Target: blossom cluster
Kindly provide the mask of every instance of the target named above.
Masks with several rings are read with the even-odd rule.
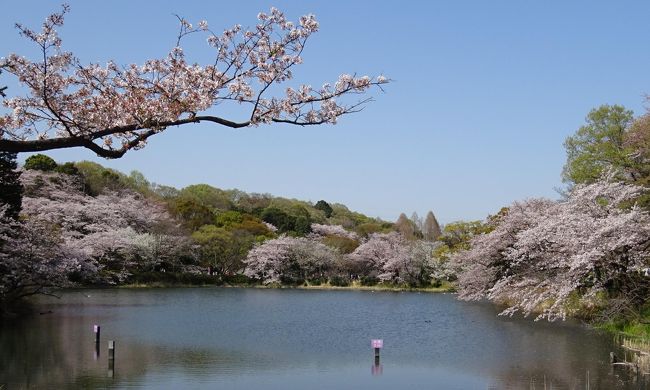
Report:
[[[608,286],[617,285],[619,294],[629,294],[629,302],[634,302],[637,289],[650,287],[650,281],[638,272],[649,265],[650,253],[650,214],[638,207],[630,205],[643,189],[633,185],[603,180],[593,184],[576,186],[566,200],[558,201],[535,199],[514,203],[500,219],[495,231],[475,237],[469,250],[456,254],[453,259],[459,267],[460,297],[466,299],[480,299],[484,297],[509,305],[503,314],[511,314],[519,311],[525,314],[538,313],[537,318],[557,319],[566,317],[569,309],[567,303],[576,293],[586,300],[593,299],[599,293],[609,293]]]
[[[203,120],[233,127],[241,127],[276,122],[304,125],[336,122],[341,115],[357,111],[368,99],[345,104],[341,99],[346,95],[364,93],[367,89],[390,82],[384,75],[375,78],[342,74],[333,86],[326,84],[318,90],[304,84],[296,89],[286,88],[285,96],[268,97],[274,84],[281,84],[293,78],[292,68],[303,62],[302,55],[307,39],[320,28],[313,14],[301,17],[298,24],[288,21],[282,12],[274,8],[258,15],[259,22],[252,30],[236,25],[220,34],[214,33],[203,19],[196,27],[181,17],[177,45],[164,57],[124,66],[111,61],[106,64],[83,64],[70,52],[64,51],[56,28],[62,27],[68,6],[61,11],[48,17],[40,33],[18,24],[20,33],[39,47],[43,57],[36,62],[16,54],[9,54],[0,64],[5,71],[13,75],[29,90],[27,95],[4,99],[3,104],[12,111],[0,117],[0,139],[17,142],[31,140],[64,139],[73,138],[80,141],[73,145],[87,147],[106,157],[118,157],[128,150],[143,147],[149,137],[171,126],[197,122]],[[205,65],[188,62],[182,44],[186,38],[204,33],[215,60]],[[235,123],[217,116],[199,114],[217,106],[224,109],[229,102],[249,106],[250,117]]]

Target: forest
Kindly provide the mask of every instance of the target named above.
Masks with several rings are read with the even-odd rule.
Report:
[[[403,214],[394,224],[349,210],[346,206],[321,200],[315,203],[234,190],[224,190],[205,184],[191,185],[181,189],[150,183],[141,173],[134,171],[127,175],[89,161],[58,163],[43,153],[28,157],[22,168],[14,170],[16,162],[4,158],[4,200],[2,276],[3,300],[6,310],[25,296],[48,291],[51,287],[174,284],[211,284],[320,285],[347,286],[354,283],[370,286],[380,283],[392,286],[423,287],[448,285],[453,279],[447,255],[481,227],[480,222],[451,224],[442,231],[432,211],[423,220],[415,212],[410,219]]]

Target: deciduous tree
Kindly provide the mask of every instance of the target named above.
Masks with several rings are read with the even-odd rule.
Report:
[[[584,183],[592,183],[598,181],[606,170],[613,168],[634,175],[629,169],[631,165],[629,153],[624,147],[625,132],[634,119],[633,112],[619,105],[603,105],[591,111],[587,116],[585,125],[579,128],[575,134],[567,138],[564,145],[567,153],[567,160],[563,172],[563,179],[567,182],[575,184]]]
[[[502,215],[494,231],[474,237],[469,250],[455,254],[454,259],[462,269],[459,277],[461,298],[468,299],[488,298],[509,306],[503,313],[508,314],[520,311],[525,314],[538,313],[538,318],[564,318],[572,310],[568,302],[575,298],[584,303],[595,302],[600,293],[613,302],[625,302],[624,306],[634,312],[647,302],[647,297],[650,292],[650,279],[642,275],[641,269],[649,266],[650,252],[650,214],[638,207],[621,207],[635,198],[644,190],[640,187],[613,181],[600,181],[587,185],[577,185],[566,200],[558,201],[535,199],[515,203]]]
[[[427,214],[424,222],[422,231],[424,240],[433,241],[439,238],[442,234],[440,226],[437,220],[432,211],[429,211]]]
[[[105,67],[96,63],[84,64],[72,53],[64,51],[57,29],[63,26],[69,7],[64,5],[63,10],[46,18],[40,33],[17,23],[20,34],[36,45],[40,53],[36,62],[18,54],[8,54],[0,65],[5,72],[14,75],[29,92],[3,101],[13,111],[0,117],[0,150],[15,152],[39,151],[73,147],[85,147],[106,158],[119,158],[130,150],[144,147],[148,139],[170,127],[209,121],[232,129],[271,123],[284,123],[303,126],[336,123],[341,116],[359,111],[369,98],[346,102],[346,97],[358,95],[389,82],[387,78],[343,74],[333,83],[316,88],[306,85],[285,88],[283,96],[269,96],[275,85],[283,84],[293,78],[293,68],[303,62],[302,55],[309,37],[320,29],[314,15],[301,16],[297,23],[289,22],[283,13],[273,7],[269,13],[258,13],[259,23],[249,30],[236,25],[219,35],[212,31],[205,20],[194,25],[179,16],[180,26],[175,45],[167,56],[147,60],[142,65],[133,64],[122,66],[110,60]],[[213,60],[205,65],[188,62],[182,43],[191,37],[202,35],[206,38],[208,47],[213,53]],[[213,107],[226,108],[230,103],[248,107],[249,113],[246,120],[233,120],[212,112]]]

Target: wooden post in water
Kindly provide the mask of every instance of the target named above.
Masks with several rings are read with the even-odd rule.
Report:
[[[100,334],[101,328],[99,325],[95,324],[93,328],[94,329],[95,337],[95,342],[98,346],[100,342]]]
[[[97,360],[100,354],[100,326],[96,324],[95,324],[93,328],[95,336],[95,342],[94,359]]]
[[[108,377],[113,379],[114,375],[114,370],[115,348],[115,341],[113,340],[109,340],[108,343]]]
[[[109,340],[108,343],[108,357],[109,361],[110,361],[114,360],[115,356],[115,341],[111,340]]]

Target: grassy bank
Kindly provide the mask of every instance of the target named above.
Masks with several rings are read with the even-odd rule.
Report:
[[[455,287],[450,284],[443,284],[437,287],[430,286],[424,287],[414,287],[406,285],[381,284],[373,285],[363,285],[359,282],[356,281],[344,286],[334,285],[329,283],[317,284],[287,285],[276,284],[262,285],[256,284],[258,285],[235,286],[233,287],[250,287],[257,288],[280,289],[294,289],[317,290],[348,290],[371,291],[385,291],[400,292],[404,291],[421,292],[441,293],[444,292],[455,292]]]
[[[455,286],[450,283],[443,283],[437,286],[415,286],[379,283],[370,285],[364,284],[358,281],[354,281],[343,284],[339,283],[308,283],[287,285],[278,283],[274,283],[266,285],[239,276],[229,277],[223,277],[206,275],[168,274],[152,273],[139,275],[124,284],[119,285],[118,288],[168,288],[191,287],[212,287],[216,286],[225,287],[272,289],[295,289],[318,290],[351,290],[374,291],[391,291],[395,292],[410,291],[439,293],[443,292],[455,292]]]
[[[594,327],[607,331],[614,334],[646,340],[650,340],[650,317],[645,317],[645,318],[634,320],[612,320],[601,323],[595,324]]]

